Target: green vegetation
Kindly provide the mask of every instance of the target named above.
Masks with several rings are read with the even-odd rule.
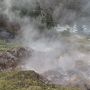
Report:
[[[0,52],[4,52],[13,48],[21,47],[19,45],[19,44],[12,43],[8,43],[4,40],[0,40]]]
[[[64,87],[58,86],[45,84],[42,77],[38,74],[33,71],[15,71],[13,72],[1,72],[0,75],[0,90],[81,90],[77,88],[75,88]]]
[[[40,18],[39,21],[40,22],[48,28],[50,28],[54,26],[55,24],[55,22],[53,18],[52,13],[49,13],[53,10],[49,9],[51,10],[41,8],[39,3],[36,3],[36,6],[33,8],[28,8],[25,6],[21,7],[17,6],[19,7],[14,6],[12,7],[12,11],[17,12],[18,10],[19,13],[18,14],[22,17],[26,17],[27,16],[37,20],[37,18]]]

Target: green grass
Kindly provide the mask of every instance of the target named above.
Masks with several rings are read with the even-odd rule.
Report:
[[[0,40],[0,52],[5,52],[13,48],[22,47],[18,44],[12,43],[9,43],[4,40]]]
[[[77,88],[64,87],[53,85],[49,85],[44,83],[42,77],[38,74],[33,71],[15,71],[11,72],[1,72],[0,75],[0,90],[81,90]]]

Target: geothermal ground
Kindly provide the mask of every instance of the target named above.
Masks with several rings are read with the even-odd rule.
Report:
[[[80,88],[82,89],[80,90],[89,90],[90,88],[90,1],[88,0],[0,0],[0,72],[0,90],[21,90],[34,90],[60,90],[67,89],[71,90],[75,89],[76,90]],[[70,87],[78,87],[76,88],[68,88]],[[64,86],[63,88],[59,86]],[[35,87],[32,86],[37,86]]]

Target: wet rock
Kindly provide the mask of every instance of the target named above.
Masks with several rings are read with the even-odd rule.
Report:
[[[18,23],[14,21],[10,21],[7,17],[8,16],[2,15],[0,15],[0,38],[5,39],[11,39],[15,38],[15,37],[18,33],[20,31],[20,27],[19,23]]]
[[[14,37],[14,35],[6,30],[2,28],[0,28],[0,38],[3,39],[9,39]]]

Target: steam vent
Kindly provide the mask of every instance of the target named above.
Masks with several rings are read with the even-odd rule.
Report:
[[[0,90],[90,90],[90,0],[0,0]]]

